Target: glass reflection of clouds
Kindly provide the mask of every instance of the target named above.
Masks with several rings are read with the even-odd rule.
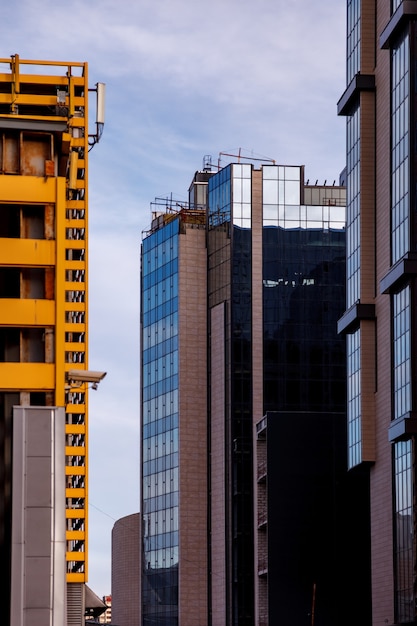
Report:
[[[303,183],[301,177],[302,167],[274,166],[263,166],[263,181],[262,185],[263,203],[263,225],[269,227],[278,227],[286,229],[310,229],[341,230],[345,228],[345,214],[344,197],[338,187],[316,188],[317,198],[321,198],[321,202],[315,202],[307,205],[301,203]]]
[[[232,212],[234,225],[242,228],[251,228],[251,222],[252,190],[252,165],[248,164],[235,164],[230,167],[232,167],[233,185],[233,212]]]

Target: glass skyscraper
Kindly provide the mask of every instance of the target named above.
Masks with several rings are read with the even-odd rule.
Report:
[[[274,527],[269,527],[267,510],[260,519],[259,499],[263,488],[258,479],[257,457],[254,453],[254,427],[266,414],[280,425],[291,414],[294,440],[301,439],[298,429],[301,422],[297,415],[310,415],[316,449],[331,448],[332,444],[318,415],[329,415],[326,429],[333,434],[333,444],[342,455],[338,466],[326,465],[326,492],[330,499],[320,514],[322,525],[327,528],[325,515],[335,515],[336,500],[331,496],[345,471],[344,454],[345,376],[345,350],[343,337],[337,337],[337,320],[343,309],[345,294],[345,188],[337,185],[312,187],[304,185],[304,167],[263,164],[258,170],[251,164],[230,164],[208,181],[208,279],[210,483],[212,487],[210,506],[210,524],[211,592],[216,601],[212,606],[212,623],[240,625],[268,622],[269,605],[277,607],[273,618],[300,620],[297,616],[311,599],[311,586],[305,592],[294,582],[291,596],[284,597],[285,566],[278,565],[274,547],[285,527],[283,511],[274,517]],[[320,561],[327,564],[326,581],[320,589],[321,597],[332,597],[334,571],[328,566],[339,548],[330,539],[321,545]],[[307,480],[316,470],[320,454],[314,450],[307,461],[292,470]],[[286,545],[299,546],[299,518],[294,518],[292,536],[283,537]],[[281,468],[268,471],[269,492],[279,488]],[[333,560],[336,570],[346,568],[346,559]],[[269,427],[269,438],[279,436],[280,429]],[[300,554],[299,570],[307,569],[305,557]],[[329,625],[334,615],[335,608],[332,599],[332,613],[327,607]],[[340,532],[346,526],[339,515]]]
[[[335,415],[338,449],[344,445],[345,375],[345,339],[337,334],[337,320],[343,311],[345,288],[345,187],[337,185],[305,186],[304,167],[231,163],[219,171],[197,172],[190,188],[190,203],[184,208],[154,212],[152,226],[143,239],[141,260],[142,412],[143,624],[180,624],[182,615],[188,624],[242,626],[266,623],[268,600],[274,597],[275,576],[285,576],[285,571],[267,571],[276,561],[265,561],[261,572],[258,559],[264,538],[280,534],[279,516],[274,529],[259,521],[257,463],[255,427],[266,414],[279,424],[290,414],[311,415],[312,425],[318,414]],[[347,563],[333,559],[339,543],[330,540],[319,558],[341,569]],[[326,466],[326,486],[333,489],[345,470],[343,461],[337,471],[330,465]],[[296,472],[306,476],[314,470],[301,463]],[[268,472],[268,484],[278,486],[279,476]],[[330,497],[325,515],[331,515],[336,501]],[[314,465],[320,459],[313,446],[310,456]],[[328,567],[327,582],[335,575]],[[295,440],[298,421],[293,419]],[[301,590],[294,589],[295,597],[301,597]],[[296,537],[287,537],[289,546]]]
[[[195,625],[204,624],[207,605],[207,577],[206,502],[207,498],[206,351],[206,319],[205,209],[193,204],[193,209],[161,212],[155,210],[151,229],[143,239],[141,259],[141,340],[142,404],[141,426],[142,432],[142,606],[143,624],[157,624],[172,626],[181,623],[182,610]]]

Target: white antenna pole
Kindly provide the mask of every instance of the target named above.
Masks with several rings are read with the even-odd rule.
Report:
[[[97,83],[96,87],[97,89],[97,100],[96,123],[98,124],[104,124],[105,116],[105,87],[106,87],[105,83]]]

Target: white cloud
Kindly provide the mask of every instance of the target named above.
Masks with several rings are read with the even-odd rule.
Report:
[[[110,592],[110,535],[114,520],[137,510],[139,487],[139,255],[141,232],[151,224],[150,203],[157,195],[185,198],[194,171],[201,167],[204,154],[211,154],[215,164],[221,151],[261,154],[283,163],[306,164],[306,176],[312,180],[337,178],[344,165],[344,120],[336,116],[336,103],[345,86],[345,0],[213,0],[209,3],[197,3],[190,0],[88,0],[75,0],[69,4],[61,0],[17,0],[2,7],[1,42],[3,59],[16,52],[21,58],[88,62],[91,87],[100,80],[107,84],[106,122],[101,142],[91,151],[89,172],[90,196],[90,328],[89,367],[109,372],[97,391],[90,394],[90,527],[89,585],[100,595]]]

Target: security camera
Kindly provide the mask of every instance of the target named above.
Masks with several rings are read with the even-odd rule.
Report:
[[[91,383],[96,386],[106,375],[106,372],[95,371],[87,370],[69,370],[66,375],[68,382],[77,383]]]

